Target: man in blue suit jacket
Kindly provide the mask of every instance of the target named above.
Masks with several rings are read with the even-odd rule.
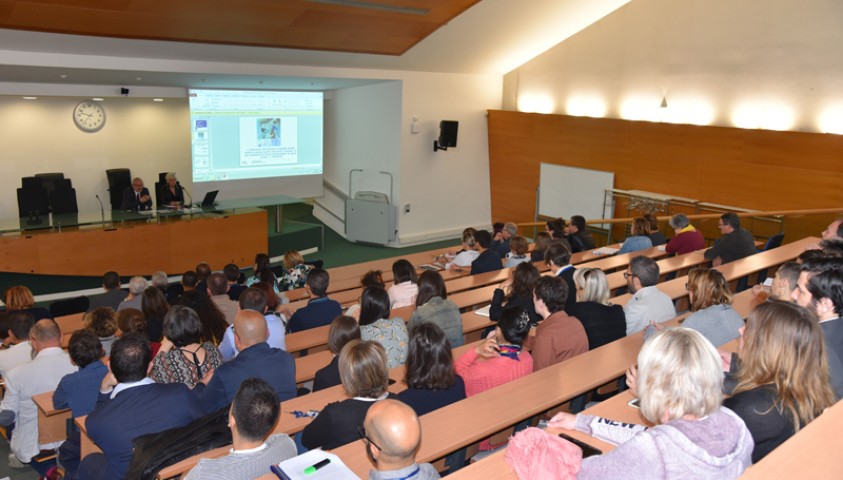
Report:
[[[503,269],[503,263],[501,258],[495,251],[490,249],[492,240],[491,234],[485,230],[478,230],[475,234],[475,239],[481,253],[471,264],[470,275],[499,270]]]
[[[140,436],[183,426],[204,415],[201,405],[186,385],[180,383],[168,384],[158,384],[147,377],[151,364],[151,350],[148,340],[136,334],[125,334],[113,344],[109,361],[109,372],[102,381],[99,398],[95,409],[87,418],[85,424],[88,436],[102,449],[103,453],[91,454],[84,458],[79,469],[80,478],[118,480],[124,478],[133,454],[132,440]]]
[[[208,373],[194,388],[194,392],[207,412],[213,412],[231,404],[242,382],[247,379],[253,377],[262,379],[274,388],[282,402],[296,396],[295,365],[293,357],[286,351],[270,347],[267,342],[268,330],[266,319],[261,313],[251,310],[241,310],[235,318],[233,326],[235,346],[240,353],[232,360],[223,364],[214,371]]]

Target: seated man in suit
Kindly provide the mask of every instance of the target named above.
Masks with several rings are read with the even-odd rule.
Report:
[[[104,452],[88,455],[83,459],[79,471],[81,479],[123,479],[133,455],[133,439],[146,434],[155,433],[185,425],[204,415],[202,406],[186,385],[181,383],[157,384],[147,376],[152,366],[151,348],[148,340],[139,334],[129,333],[116,340],[112,347],[111,356],[108,362],[109,370],[101,384],[99,398],[94,410],[87,418],[85,423],[88,436]]]
[[[704,252],[704,258],[711,261],[714,267],[731,262],[757,253],[753,237],[751,233],[740,226],[740,219],[735,213],[729,212],[721,215],[718,226],[723,236],[715,242],[713,246]]]
[[[70,357],[61,347],[61,332],[57,324],[52,319],[43,319],[33,325],[29,333],[29,339],[35,356],[31,361],[23,363],[13,368],[4,375],[5,385],[5,395],[0,406],[0,425],[7,427],[16,425],[10,443],[12,454],[9,458],[10,466],[21,467],[20,463],[29,463],[40,451],[57,448],[59,444],[43,444],[39,443],[38,420],[38,410],[31,396],[55,390],[63,376],[76,371],[77,367],[71,363]]]
[[[121,290],[121,286],[120,277],[118,273],[114,271],[110,271],[103,274],[102,286],[105,292],[100,294],[89,296],[89,305],[88,312],[100,307],[109,307],[116,311],[121,303],[126,297],[126,293]]]
[[[330,299],[327,295],[330,279],[328,272],[322,269],[312,269],[306,280],[305,289],[309,296],[316,297],[310,299],[305,307],[300,308],[290,315],[290,309],[281,310],[289,320],[287,327],[288,331],[292,333],[330,324],[334,319],[342,314],[342,307],[337,301]]]
[[[288,435],[282,433],[269,436],[278,420],[280,412],[280,400],[273,388],[266,382],[257,378],[249,378],[242,383],[235,396],[229,412],[229,425],[232,435],[232,452],[227,456],[215,459],[202,459],[182,480],[226,480],[236,478],[257,478],[267,473],[270,465],[277,464],[297,455],[295,443]]]
[[[475,239],[477,248],[480,253],[475,260],[471,261],[471,267],[470,274],[472,275],[503,269],[503,264],[501,256],[491,248],[492,238],[490,233],[485,230],[478,230],[475,234]]]
[[[143,180],[137,177],[132,180],[132,186],[128,187],[124,190],[120,210],[126,210],[143,211],[152,209],[152,199],[149,190],[144,187]]]
[[[243,310],[238,313],[234,322],[234,341],[239,354],[232,360],[223,364],[214,371],[209,372],[194,388],[194,392],[207,412],[213,412],[229,405],[232,401],[242,382],[251,377],[262,378],[274,388],[281,402],[296,397],[295,363],[292,356],[285,351],[270,347],[267,342],[269,334],[266,321],[263,314],[252,310]]]
[[[267,342],[270,347],[285,350],[285,335],[286,331],[285,326],[281,318],[273,312],[267,310],[267,298],[265,292],[257,288],[251,287],[245,290],[240,296],[239,305],[240,310],[251,310],[263,314],[266,320],[269,333]],[[233,359],[239,352],[235,346],[234,336],[234,328],[231,324],[225,331],[224,337],[219,346],[219,350],[225,361]]]
[[[404,478],[411,478],[415,480],[431,480],[441,478],[435,468],[428,463],[417,464],[415,458],[421,439],[421,426],[414,410],[400,401],[385,398],[371,406],[367,412],[364,422],[364,442],[368,455],[375,465],[377,470],[370,471],[369,480],[380,480]]]

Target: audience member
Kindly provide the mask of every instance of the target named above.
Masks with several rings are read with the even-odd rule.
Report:
[[[764,299],[768,296],[776,300],[791,301],[793,290],[797,288],[797,283],[800,272],[800,265],[795,262],[787,262],[778,267],[771,286],[757,285],[753,286],[752,291],[754,296],[764,295]]]
[[[132,308],[141,309],[141,302],[142,304],[141,296],[147,288],[148,284],[145,278],[141,276],[135,276],[130,279],[128,289],[128,293],[118,306],[117,311],[127,308]]]
[[[8,372],[13,368],[32,359],[33,351],[32,346],[29,340],[31,328],[35,322],[34,317],[30,311],[17,311],[9,314],[9,325],[8,334],[3,343],[8,347],[0,351],[0,377],[5,378]]]
[[[261,281],[259,275],[261,271],[270,267],[270,257],[265,253],[259,253],[255,255],[255,260],[253,268],[253,275],[246,280],[245,286],[249,287],[256,283]]]
[[[471,267],[470,274],[473,275],[502,269],[503,265],[501,257],[497,252],[490,250],[491,242],[491,234],[485,230],[478,230],[475,234],[475,247],[479,253],[475,259],[471,263]]]
[[[641,217],[634,218],[631,230],[631,236],[626,238],[617,254],[622,254],[634,252],[652,247],[653,245],[649,235],[650,224],[645,218]]]
[[[382,345],[386,351],[389,369],[403,364],[406,359],[408,345],[408,333],[407,326],[404,320],[400,318],[390,318],[389,296],[384,289],[377,287],[365,289],[361,297],[361,306],[359,312],[359,321],[362,340],[375,341]]]
[[[342,307],[337,301],[330,299],[327,295],[330,279],[328,272],[322,269],[314,269],[308,275],[305,289],[310,297],[306,306],[300,308],[290,315],[287,326],[288,332],[296,332],[330,324],[333,319],[342,314]]]
[[[492,335],[464,353],[455,363],[455,371],[464,381],[467,396],[472,396],[532,373],[533,369],[533,357],[522,347],[531,327],[528,315],[522,307],[515,307],[506,308]],[[488,450],[494,447],[485,439],[480,446],[480,450]]]
[[[281,313],[282,309],[282,300],[286,300],[286,297],[279,297],[274,288],[275,283],[261,282],[253,284],[250,288],[255,288],[264,292],[266,299],[266,303],[267,313],[272,313],[282,319],[286,325],[288,317]]]
[[[571,244],[573,253],[590,250],[595,249],[595,243],[591,233],[587,231],[586,222],[585,218],[580,215],[575,215],[570,218],[568,226],[568,239]]]
[[[234,359],[221,365],[214,371],[210,371],[194,388],[194,392],[198,397],[207,412],[214,412],[230,404],[242,382],[251,377],[262,378],[274,388],[281,401],[288,400],[296,396],[295,363],[293,357],[284,350],[270,347],[266,342],[269,335],[265,318],[261,313],[250,310],[242,310],[237,316],[234,323],[235,345],[239,353]]]
[[[333,355],[330,363],[316,372],[313,384],[313,392],[332,387],[341,384],[339,369],[339,353],[346,344],[352,340],[361,340],[360,328],[355,318],[346,315],[342,315],[333,320],[329,329],[327,344],[328,348]]]
[[[287,291],[299,288],[305,287],[307,277],[311,271],[315,268],[313,265],[306,264],[301,254],[298,251],[290,250],[284,253],[283,260],[285,270],[278,280],[279,289],[282,291]]]
[[[408,326],[411,330],[424,323],[433,323],[440,327],[444,332],[453,349],[464,344],[462,320],[459,308],[452,300],[447,299],[447,292],[444,280],[437,271],[426,271],[421,274],[419,281],[419,291],[416,301],[416,307],[410,316]]]
[[[723,404],[743,419],[755,442],[751,461],[757,462],[822,413],[824,409],[834,404],[835,400],[829,381],[827,361],[822,332],[815,315],[803,307],[780,301],[772,301],[760,305],[748,315],[746,327],[742,329],[739,366],[737,370],[737,387]]]
[[[589,349],[588,338],[581,322],[565,313],[565,301],[568,297],[568,288],[564,281],[558,277],[545,276],[538,279],[533,291],[535,310],[544,320],[538,325],[532,348],[534,370],[537,371],[568,359],[585,352]]]
[[[815,260],[822,259],[826,257],[822,251],[818,249],[807,249],[798,255],[795,262],[801,265],[807,262]]]
[[[151,286],[158,288],[166,297],[168,293],[169,279],[166,273],[162,271],[154,271],[151,276]]]
[[[133,454],[132,440],[140,436],[183,426],[204,415],[202,407],[186,386],[180,383],[162,384],[155,383],[147,374],[151,368],[151,353],[149,342],[141,335],[130,333],[118,339],[112,347],[112,354],[108,362],[109,373],[105,375],[100,386],[100,394],[94,411],[87,416],[85,423],[87,434],[93,442],[102,449],[102,453],[89,454],[82,461],[79,469],[81,478],[96,480],[102,479],[113,480],[123,479]]]
[[[839,239],[843,239],[843,218],[838,218],[831,223],[822,233],[822,240]]]
[[[421,439],[421,428],[417,415],[412,409],[398,401],[386,399],[375,403],[367,412],[363,426],[363,430],[360,434],[365,442],[369,458],[373,460],[376,470],[370,471],[369,480],[405,479],[410,478],[414,480],[432,480],[439,479],[440,475],[430,463],[416,464],[415,458]]]
[[[718,270],[696,268],[689,271],[688,276],[687,288],[692,314],[683,321],[683,327],[690,328],[698,331],[716,347],[720,346],[740,336],[739,330],[744,326],[744,322],[740,314],[731,307],[732,297],[726,280]]]
[[[549,247],[551,239],[550,235],[546,232],[538,232],[535,236],[533,245],[533,249],[531,252],[531,262],[535,262],[544,261],[547,248]]]
[[[89,306],[88,311],[101,307],[109,307],[116,310],[127,295],[121,290],[121,286],[119,274],[114,271],[108,271],[103,276],[102,285],[104,293],[89,296]]]
[[[132,332],[139,333],[146,335],[146,321],[142,311],[135,309],[125,309],[117,312],[117,324],[120,331],[121,335]]]
[[[704,255],[705,259],[712,261],[713,266],[717,266],[728,263],[758,253],[755,244],[752,234],[747,230],[740,227],[740,219],[737,214],[730,212],[721,215],[718,226],[723,236],[715,242],[713,246],[705,251]]]
[[[410,406],[420,416],[466,398],[464,381],[455,371],[452,350],[444,331],[434,323],[423,323],[411,329],[409,348],[405,369],[404,382],[408,388],[398,395],[398,399]]]
[[[240,296],[239,307],[241,311],[248,310],[254,311],[260,313],[265,317],[269,334],[267,342],[270,347],[286,350],[285,339],[286,328],[281,318],[267,308],[267,295],[265,291],[255,287],[263,283],[259,283],[254,286],[244,290]],[[220,353],[225,361],[229,361],[239,353],[235,346],[234,337],[234,326],[230,325],[226,330],[222,341],[219,346]],[[268,288],[272,297],[275,295]]]
[[[83,323],[84,327],[96,334],[105,353],[105,356],[110,356],[110,350],[112,345],[116,338],[117,328],[117,315],[115,311],[109,307],[101,307],[88,312],[83,317]]]
[[[495,233],[491,244],[492,245],[488,248],[498,254],[500,258],[504,258],[511,250],[510,242],[512,238],[518,234],[518,227],[514,223],[506,222],[500,232]]]
[[[821,250],[825,256],[839,258],[843,258],[843,239],[835,238],[821,241],[819,245]]]
[[[387,291],[390,300],[391,308],[398,308],[414,304],[419,290],[417,277],[415,267],[408,261],[404,259],[399,259],[393,263],[392,267],[393,277],[393,284]]]
[[[241,277],[241,273],[239,267],[233,263],[229,263],[223,267],[223,274],[225,277],[228,284],[228,295],[231,300],[237,302],[243,290],[247,287],[239,283]]]
[[[721,406],[722,371],[720,358],[714,348],[697,331],[681,328],[670,328],[657,334],[646,342],[638,357],[637,391],[640,397],[640,414],[655,426],[648,429],[584,414],[559,413],[548,423],[548,427],[580,431],[620,446],[606,454],[582,459],[577,479],[598,479],[618,477],[633,479],[662,478],[668,479],[691,478],[737,478],[751,464],[752,438],[742,420],[729,409]]]
[[[576,287],[573,278],[575,267],[570,264],[571,252],[564,244],[558,243],[552,243],[549,247],[546,254],[545,261],[553,275],[562,279],[568,287],[566,291],[568,295],[564,302],[564,309],[572,307],[576,302]]]
[[[538,269],[531,263],[523,263],[511,270],[508,278],[499,287],[494,290],[489,312],[490,320],[497,322],[501,317],[504,307],[520,306],[525,309],[532,325],[537,325],[542,318],[536,313],[533,298],[533,289],[540,276]]]
[[[506,254],[505,268],[511,268],[516,266],[521,263],[530,262],[530,258],[528,254],[529,243],[525,237],[517,235],[510,238],[510,245],[511,251]]]
[[[51,319],[53,318],[47,309],[35,306],[35,301],[32,293],[28,287],[24,286],[13,286],[6,290],[3,300],[6,307],[7,312],[12,313],[18,311],[25,311],[32,314],[36,322],[42,319]]]
[[[212,273],[212,270],[209,264],[205,262],[200,262],[195,269],[197,276],[197,283],[196,288],[203,292],[207,290],[208,286],[207,282],[209,277]]]
[[[196,284],[199,282],[195,271],[190,270],[183,273],[181,280],[178,285],[173,285],[172,288],[168,289],[166,300],[169,305],[174,305],[179,303],[183,295],[184,295],[190,292],[196,292]],[[200,294],[207,295],[204,291]]]
[[[667,242],[666,238],[659,228],[658,218],[654,215],[649,213],[642,216],[648,223],[648,234],[651,240],[653,246],[665,245]]]
[[[385,288],[385,283],[383,277],[383,272],[380,270],[371,270],[364,274],[361,278],[360,285],[365,289],[374,286]]]
[[[225,317],[227,323],[232,324],[234,319],[239,309],[237,303],[232,300],[228,295],[229,286],[225,276],[220,273],[214,273],[209,276],[207,281],[208,285],[208,294],[211,300]]]
[[[566,222],[563,218],[557,218],[546,223],[546,231],[551,237],[552,243],[560,243],[566,247],[569,251],[573,252],[573,248],[569,240],[568,228]]]
[[[184,294],[178,304],[188,307],[196,312],[202,325],[202,340],[216,344],[220,343],[223,339],[227,329],[231,327],[226,320],[224,315],[206,293],[202,293],[198,291],[191,291]]]
[[[135,211],[140,211],[151,210],[153,206],[149,190],[144,187],[144,183],[142,179],[136,176],[132,181],[132,185],[125,188],[122,194],[122,201],[120,210]]]
[[[158,352],[153,361],[153,366],[150,377],[158,383],[183,383],[192,388],[208,373],[219,367],[222,363],[222,357],[212,342],[201,342],[203,329],[197,313],[186,306],[178,305],[172,307],[167,313],[164,320],[164,339]]]
[[[96,334],[85,329],[74,332],[70,339],[68,351],[72,363],[80,369],[76,372],[65,375],[60,381],[53,395],[52,399],[54,408],[59,409],[69,408],[74,419],[91,413],[96,405],[100,385],[104,377],[108,372],[108,367],[101,361],[105,353]],[[77,426],[73,423],[69,423],[67,440],[59,448],[58,456],[60,465],[64,468],[66,480],[74,478],[80,462],[81,443],[80,432]]]
[[[278,421],[280,414],[280,400],[277,394],[268,383],[258,378],[250,378],[243,381],[234,397],[229,413],[228,423],[232,436],[232,447],[228,456],[214,459],[203,458],[182,480],[229,480],[235,478],[257,478],[265,474],[271,465],[275,465],[296,455],[296,445],[288,435],[282,433],[270,435]]]
[[[624,277],[627,281],[628,288],[632,296],[624,306],[626,325],[626,334],[631,335],[643,330],[651,323],[662,323],[675,317],[676,313],[673,302],[669,296],[662,292],[655,286],[659,280],[660,270],[658,265],[651,257],[639,256],[631,260]]]
[[[140,308],[143,313],[147,323],[147,329],[146,333],[150,342],[161,342],[163,331],[164,318],[170,307],[165,298],[157,288],[150,287],[143,290]]]
[[[843,321],[840,316],[843,311],[843,259],[820,259],[807,262],[803,266],[797,283],[798,287],[793,293],[792,299],[799,305],[813,312],[817,317],[824,336],[827,357],[831,383],[837,399],[843,398]]]
[[[665,251],[670,254],[674,254],[681,255],[705,248],[705,240],[703,236],[689,221],[685,214],[679,213],[672,216],[669,222],[670,226],[674,229],[674,237],[666,244]]]
[[[361,438],[357,427],[363,423],[368,409],[376,402],[387,398],[396,399],[394,395],[387,390],[389,381],[386,351],[379,343],[371,341],[350,340],[341,350],[339,356],[339,370],[343,388],[348,398],[341,401],[329,403],[319,413],[303,430],[301,436],[301,444],[308,449],[321,448],[325,450],[333,449]]]
[[[31,396],[55,390],[63,376],[76,371],[77,367],[72,364],[68,355],[61,347],[61,331],[52,319],[43,319],[35,323],[30,330],[29,340],[35,355],[31,361],[23,363],[13,368],[4,375],[5,393],[0,408],[0,426],[8,427],[14,424],[15,428],[10,441],[11,454],[9,458],[10,467],[21,467],[23,463],[29,463],[40,451],[58,448],[60,443],[41,444],[39,440],[38,423],[38,410]]]
[[[588,342],[589,351],[624,337],[626,333],[626,323],[623,308],[619,305],[612,305],[609,301],[609,287],[607,279],[603,271],[597,268],[580,268],[575,271],[574,278],[576,289],[577,302],[567,313],[580,321],[584,327]]]
[[[479,252],[477,251],[476,236],[477,230],[473,228],[469,227],[462,232],[462,250],[452,255],[446,255],[446,257],[450,259],[446,264],[446,269],[455,270],[459,269],[460,270],[464,267],[470,267],[473,261],[479,256]]]

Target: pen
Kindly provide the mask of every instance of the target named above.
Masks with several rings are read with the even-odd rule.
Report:
[[[314,473],[318,470],[330,464],[330,460],[331,459],[327,458],[315,464],[304,469],[304,474],[309,475]]]

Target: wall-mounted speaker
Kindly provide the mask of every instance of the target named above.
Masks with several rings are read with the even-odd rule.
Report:
[[[446,150],[450,147],[457,147],[458,121],[448,120],[442,120],[440,123],[440,133],[438,139],[434,141],[434,152],[441,150]]]

